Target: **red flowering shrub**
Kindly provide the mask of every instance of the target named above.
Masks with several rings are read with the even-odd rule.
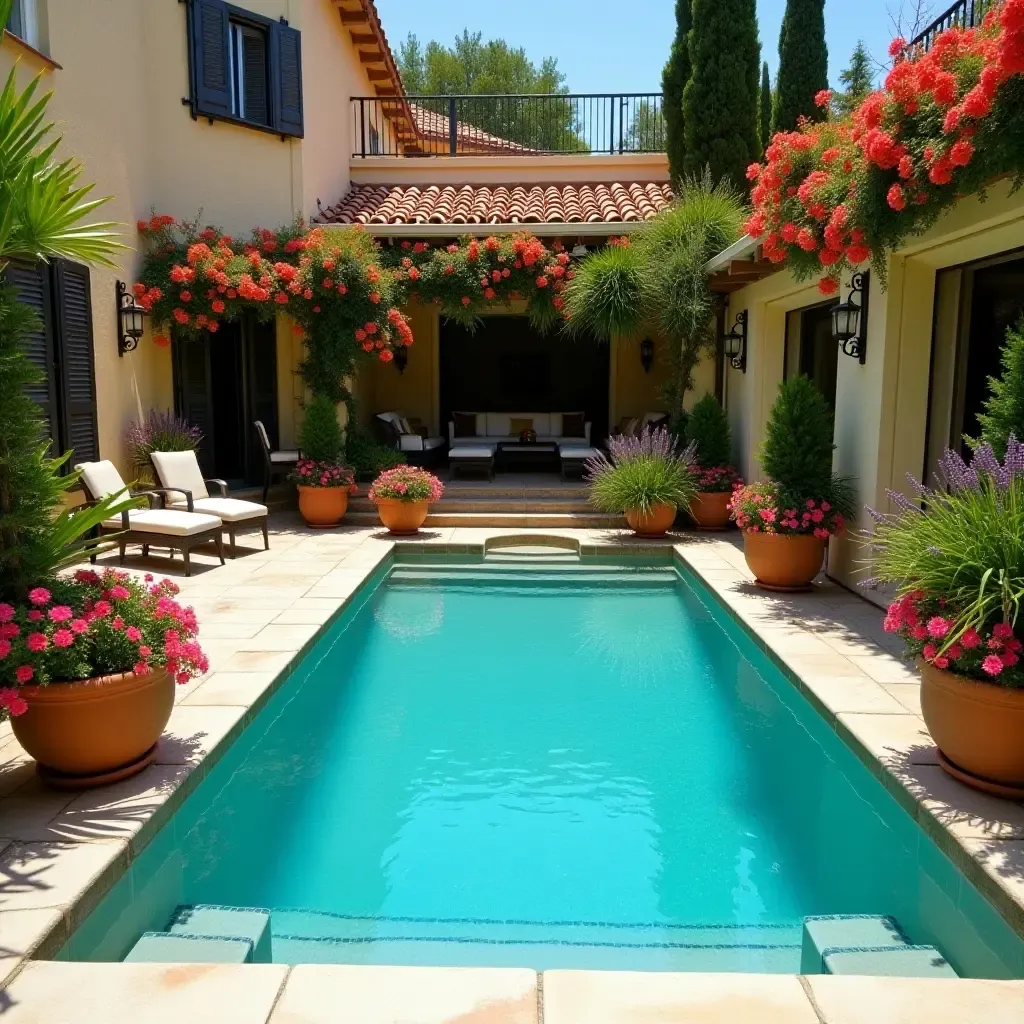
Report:
[[[802,124],[796,132],[776,134],[766,150],[766,163],[749,167],[754,211],[747,224],[747,234],[763,238],[765,256],[774,262],[786,261],[799,278],[820,275],[823,294],[834,294],[840,274],[870,258],[884,280],[885,256],[910,235],[923,231],[961,195],[979,191],[996,176],[1024,173],[1024,0],[1005,0],[989,9],[981,26],[971,29],[951,28],[937,35],[927,53],[908,49],[903,40],[895,40],[891,52],[897,59],[881,90],[871,93],[850,117]]]
[[[743,480],[733,466],[717,466],[706,468],[696,465],[692,468],[699,492],[727,493],[743,486]]]
[[[437,477],[423,469],[407,465],[403,465],[381,472],[369,488],[368,496],[371,501],[376,502],[382,499],[392,499],[408,502],[420,501],[435,502],[443,495],[443,485]]]
[[[780,499],[780,488],[770,480],[745,485],[735,491],[729,506],[732,518],[740,529],[769,534],[812,534],[822,539],[843,532],[845,525],[844,516],[825,499],[808,498],[799,506],[786,506]]]
[[[348,489],[350,494],[356,494],[358,489],[355,483],[354,474],[352,470],[336,463],[301,458],[297,464],[295,470],[289,475],[289,479],[302,486],[327,488],[344,487]]]
[[[79,570],[72,579],[60,578],[30,590],[23,607],[0,602],[0,714],[17,716],[27,710],[18,686],[82,680],[111,673],[128,672],[143,675],[163,667],[181,684],[208,669],[208,662],[195,639],[199,629],[194,612],[175,601],[179,588],[171,580],[156,581],[148,574],[143,582],[119,570],[107,569],[101,574],[91,570]]]

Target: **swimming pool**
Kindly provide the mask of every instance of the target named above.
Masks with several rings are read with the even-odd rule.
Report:
[[[935,944],[963,976],[1018,976],[1024,965],[1024,944],[697,581],[667,562],[536,564],[412,558],[387,565],[336,621],[73,937],[66,952],[74,959],[121,959],[143,930],[163,928],[177,905],[202,904],[269,908],[276,961],[797,972],[805,915],[888,914],[913,942]]]

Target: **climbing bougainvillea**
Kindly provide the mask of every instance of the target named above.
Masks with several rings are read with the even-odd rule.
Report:
[[[896,61],[881,90],[871,93],[849,117],[817,123],[802,122],[797,131],[776,134],[766,150],[766,163],[749,166],[754,211],[745,228],[750,236],[763,238],[764,255],[774,263],[787,262],[799,279],[819,275],[822,294],[836,293],[841,273],[869,259],[884,281],[886,256],[909,236],[925,231],[958,197],[980,191],[995,178],[1011,174],[1017,187],[1024,179],[1024,0],[1004,0],[988,12],[979,28],[952,28],[936,36],[928,52],[909,48],[902,39],[895,39],[889,51]],[[825,89],[816,97],[819,106],[828,107],[832,95]]]

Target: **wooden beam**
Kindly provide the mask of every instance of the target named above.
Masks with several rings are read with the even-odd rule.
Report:
[[[354,11],[350,11],[343,9],[339,9],[339,16],[343,25],[358,24],[366,24],[370,18],[365,10]]]
[[[378,42],[376,35],[372,32],[362,32],[350,30],[350,37],[352,41],[356,46],[363,45],[376,45]]]
[[[378,96],[397,96],[397,90],[392,86],[387,86],[375,85],[375,91]]]
[[[730,262],[728,273],[732,275],[750,275],[767,276],[779,269],[778,265],[766,259],[758,260],[735,260]]]
[[[360,62],[364,64],[373,63],[384,63],[384,54],[379,50],[368,52],[360,50],[359,52]]]
[[[391,76],[388,71],[374,68],[368,68],[366,71],[367,76],[370,81],[389,81]]]

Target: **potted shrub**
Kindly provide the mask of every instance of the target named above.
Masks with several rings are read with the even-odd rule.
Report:
[[[694,451],[692,444],[680,453],[676,438],[664,427],[653,429],[647,427],[639,435],[610,437],[607,442],[609,457],[599,455],[587,461],[585,475],[590,487],[590,500],[600,511],[624,514],[630,528],[640,536],[663,536],[673,524],[678,510],[687,507],[696,493],[696,483],[692,470]]]
[[[201,430],[170,411],[162,412],[151,410],[145,419],[132,422],[126,430],[125,441],[139,481],[152,484],[155,480],[150,456],[152,452],[198,451],[203,435]]]
[[[403,465],[383,471],[375,480],[368,491],[369,499],[376,504],[381,523],[393,534],[413,534],[421,527],[427,516],[430,503],[439,500],[443,492],[443,485],[438,478],[424,469],[407,465]]]
[[[143,582],[122,571],[82,569],[71,578],[57,577],[29,589],[24,601],[0,603],[0,707],[10,717],[13,732],[48,781],[63,788],[86,788],[123,778],[142,770],[153,758],[157,742],[171,714],[175,685],[208,670],[208,662],[195,639],[198,628],[194,612],[174,600],[179,587],[169,580],[156,582],[148,574]]]
[[[804,375],[782,383],[770,413],[759,457],[768,479],[736,491],[729,505],[732,516],[744,534],[744,555],[758,585],[777,591],[806,590],[821,568],[828,537],[843,530],[852,509],[852,489],[848,480],[832,474],[833,432],[832,413],[820,392]]]
[[[885,617],[885,629],[901,636],[922,673],[921,703],[925,722],[940,751],[940,764],[956,777],[978,788],[1019,799],[1024,798],[1024,665],[1018,620],[1024,575],[1024,445],[1009,436],[1004,462],[1000,462],[987,442],[977,446],[970,464],[948,449],[940,463],[940,486],[934,490],[917,485],[915,500],[890,492],[896,510],[889,514],[871,513],[876,521],[873,563],[878,581],[896,584],[899,590]]]
[[[349,495],[356,493],[354,474],[342,464],[343,439],[334,403],[324,396],[315,396],[306,406],[304,419],[299,432],[299,441],[302,457],[290,477],[297,487],[299,509],[307,525],[316,528],[327,528],[337,525],[347,511]]]
[[[729,505],[733,491],[743,483],[732,465],[732,447],[730,426],[725,413],[716,397],[708,393],[696,403],[686,422],[685,435],[688,441],[695,446],[695,460],[694,471],[698,492],[690,502],[689,513],[700,529],[715,530],[725,529],[730,520]]]

